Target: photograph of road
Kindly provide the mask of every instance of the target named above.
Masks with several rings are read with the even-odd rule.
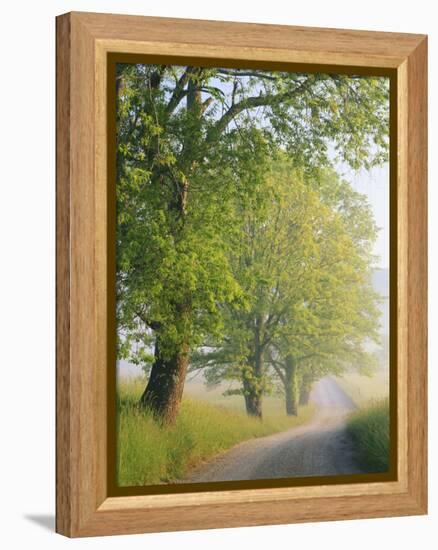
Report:
[[[267,437],[254,439],[236,446],[229,452],[222,455],[216,460],[193,472],[185,481],[190,482],[225,481],[231,480],[300,477],[306,477],[314,475],[331,475],[363,473],[354,460],[354,448],[351,441],[345,435],[345,417],[356,409],[356,405],[332,378],[326,377],[316,383],[312,392],[311,401],[315,406],[315,414],[308,423]]]
[[[390,456],[389,349],[390,182],[389,173],[389,78],[374,76],[291,72],[262,69],[123,63],[116,64],[116,322],[117,326],[116,403],[117,482],[120,487],[298,478],[388,472]]]

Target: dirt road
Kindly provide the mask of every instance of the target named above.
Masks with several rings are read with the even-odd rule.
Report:
[[[345,416],[357,407],[332,378],[326,377],[318,382],[312,391],[311,400],[316,405],[316,413],[311,421],[299,427],[273,435],[244,442],[194,470],[183,482],[204,482],[314,476],[361,473],[353,459],[353,447],[345,429]]]

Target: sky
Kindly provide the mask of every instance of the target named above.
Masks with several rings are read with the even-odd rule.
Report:
[[[369,171],[363,170],[356,172],[347,168],[338,168],[338,170],[345,180],[349,182],[355,190],[367,196],[371,206],[377,225],[380,229],[378,235],[374,248],[374,254],[378,256],[377,267],[384,269],[389,269],[389,205],[390,187],[389,164],[385,163],[383,166],[373,168]]]

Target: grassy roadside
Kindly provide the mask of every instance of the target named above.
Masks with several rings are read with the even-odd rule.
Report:
[[[356,459],[365,472],[383,472],[388,471],[390,454],[389,443],[389,400],[386,398],[379,401],[374,402],[352,414],[347,421],[347,429],[355,443],[357,452]]]
[[[369,377],[356,372],[349,372],[341,376],[335,378],[337,382],[341,387],[351,398],[358,407],[368,406],[373,401],[383,399],[389,395],[389,372],[386,370],[380,370],[373,375]]]
[[[183,399],[181,411],[175,426],[168,428],[160,427],[148,413],[138,409],[137,403],[143,387],[142,381],[130,380],[120,384],[118,390],[118,453],[117,468],[118,482],[121,486],[148,485],[170,482],[183,478],[188,469],[242,441],[271,434],[299,425],[310,419],[312,412],[311,406],[302,408],[299,417],[288,417],[284,414],[271,413],[262,421],[249,417],[244,413],[192,398]]]
[[[360,408],[350,415],[347,421],[347,429],[355,443],[356,451],[356,460],[363,470],[367,472],[383,472],[388,471],[390,454],[389,427],[389,371],[382,370],[370,377],[364,376],[354,372],[346,374],[342,377],[336,378],[337,382],[356,404]]]

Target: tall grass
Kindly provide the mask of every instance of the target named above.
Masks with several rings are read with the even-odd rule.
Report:
[[[341,387],[351,398],[355,402],[358,407],[366,406],[373,400],[379,400],[383,399],[389,395],[389,369],[381,369],[371,376],[363,375],[357,372],[345,372],[342,376],[336,377],[336,381]]]
[[[360,466],[368,473],[375,472],[386,472],[389,468],[390,448],[389,425],[389,399],[383,399],[372,404],[352,414],[349,418],[347,424],[347,429],[355,443],[357,455],[356,458]]]
[[[150,485],[175,481],[184,477],[190,468],[241,441],[285,430],[302,423],[310,418],[312,411],[310,407],[301,408],[299,417],[288,417],[284,414],[272,414],[262,421],[249,417],[244,413],[192,398],[183,399],[179,416],[174,427],[164,427],[155,422],[149,412],[139,409],[137,403],[143,387],[140,381],[125,381],[119,384],[118,392],[117,474],[119,486]]]

